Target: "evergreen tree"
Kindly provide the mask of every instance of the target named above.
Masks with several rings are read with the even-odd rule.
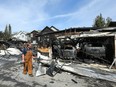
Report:
[[[93,27],[104,27],[105,25],[105,20],[102,16],[102,14],[98,15],[95,19],[95,21]]]
[[[7,24],[4,31],[4,35],[3,39],[6,40],[10,39],[12,34],[11,26],[10,23],[8,27]]]
[[[3,40],[4,34],[1,30],[0,33],[0,40]]]
[[[11,25],[9,23],[9,34],[11,35],[12,34]]]
[[[8,28],[9,32],[7,33],[9,33],[9,37],[10,39],[12,34],[11,25],[9,23],[9,30]]]
[[[5,35],[6,34],[8,33],[7,24],[4,31]]]
[[[105,18],[102,17],[102,14],[101,14],[99,15],[95,18],[95,20],[93,26],[94,27],[108,27],[109,23],[111,22],[111,18],[109,17],[107,17],[106,21]]]
[[[4,32],[4,40],[8,40],[9,36],[9,31],[7,25],[6,26]]]

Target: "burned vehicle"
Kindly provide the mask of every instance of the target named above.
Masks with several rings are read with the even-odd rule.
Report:
[[[91,61],[102,63],[106,63],[111,64],[113,60],[115,51],[114,50],[114,37],[110,36],[106,37],[105,36],[101,37],[80,37],[75,39],[67,38],[63,38],[57,39],[57,44],[54,44],[52,45],[53,49],[53,54],[54,58],[58,57],[56,58],[69,59],[75,59],[84,62],[87,60],[87,62],[93,62]],[[79,47],[79,50],[76,49]],[[76,48],[77,43],[78,45]]]
[[[114,47],[115,49],[114,41],[114,37],[112,36],[101,36],[97,37],[81,37],[79,43],[80,48],[80,52],[76,54],[80,54],[78,55],[77,56],[81,59],[83,59],[83,61],[86,60],[86,59],[92,61],[90,60],[95,61],[101,63],[106,63],[111,64],[113,60],[115,52],[114,49],[115,51]]]
[[[59,58],[67,60],[68,59],[75,59],[77,55],[76,53],[76,49],[73,42],[71,41],[72,39],[65,37],[67,38],[62,38],[58,39],[55,41],[54,42],[52,45],[52,49],[53,53],[52,51],[53,55],[53,58]]]
[[[70,45],[67,45],[63,48],[60,49],[62,50],[64,59],[75,59],[76,57],[76,48],[74,46]]]
[[[86,57],[91,57],[89,58],[94,57],[101,58],[105,58],[106,54],[105,56],[105,46],[103,44],[91,43],[86,43],[84,46],[83,50],[85,53]]]

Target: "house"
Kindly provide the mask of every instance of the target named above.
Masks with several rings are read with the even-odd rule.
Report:
[[[27,41],[31,41],[30,33],[25,34],[27,35]]]
[[[59,30],[53,26],[49,27],[47,25],[37,36],[38,37],[38,43],[40,46],[48,46],[50,42],[50,40],[51,38],[55,38],[55,36],[51,34],[48,34],[48,33],[54,33],[54,32],[58,32]],[[48,34],[48,35],[47,34]]]
[[[21,32],[15,33],[12,37],[12,39],[17,40],[28,41],[27,37],[27,33],[23,31],[19,31]]]
[[[34,30],[32,32],[28,33],[28,38],[29,36],[28,40],[31,41],[32,44],[37,44],[38,42],[38,38],[35,36],[38,35],[40,31]]]

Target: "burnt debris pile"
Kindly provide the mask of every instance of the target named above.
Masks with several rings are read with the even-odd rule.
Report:
[[[90,62],[98,63],[107,64],[111,64],[114,58],[115,53],[114,52],[114,37],[112,36],[108,36],[104,37],[81,37],[74,39],[72,39],[68,37],[57,39],[52,42],[52,46],[53,58],[57,59],[70,60],[78,60],[82,62],[92,63]]]
[[[10,41],[0,41],[0,55],[2,58],[11,58],[11,56],[18,56],[18,55],[21,55],[21,50],[22,48],[21,48],[21,43],[18,43],[16,40],[17,44]],[[18,45],[17,45],[18,44]],[[20,46],[19,46],[20,45]]]

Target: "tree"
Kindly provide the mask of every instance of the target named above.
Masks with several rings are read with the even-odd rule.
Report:
[[[105,25],[107,28],[112,20],[110,17],[107,17],[106,20],[106,25]]]
[[[9,37],[10,39],[12,34],[11,25],[9,23],[9,28],[8,29],[9,33],[8,31]]]
[[[8,27],[7,24],[4,31],[4,35],[3,39],[6,40],[7,40],[11,38],[12,30],[11,31],[11,27],[10,23]]]
[[[1,30],[0,33],[0,40],[3,40],[4,34]]]
[[[6,34],[8,33],[7,24],[4,31],[5,35]]]
[[[8,33],[7,24],[4,31],[4,40],[7,40]]]
[[[95,18],[95,20],[93,26],[94,27],[108,27],[108,26],[112,19],[109,17],[108,16],[105,21],[105,18],[102,17],[102,14],[101,14],[99,15]]]
[[[9,34],[11,35],[12,34],[11,25],[9,23]]]

